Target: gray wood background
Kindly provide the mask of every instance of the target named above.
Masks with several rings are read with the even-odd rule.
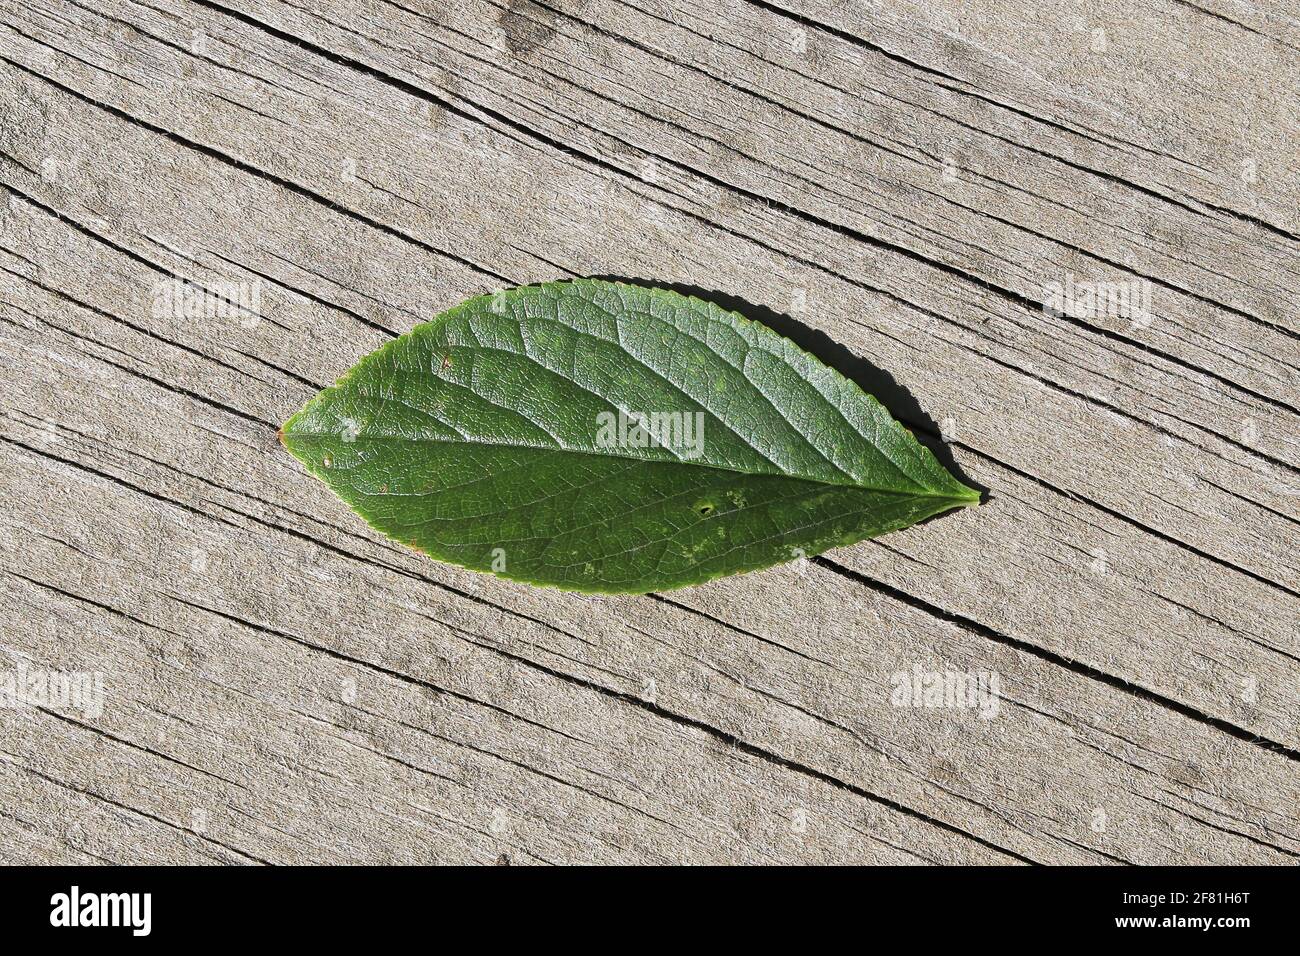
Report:
[[[138,0],[0,0],[0,699],[0,860],[15,862],[1293,863],[1300,854],[1299,313],[1300,25],[1285,0],[889,0]],[[528,588],[431,562],[378,537],[277,447],[277,424],[380,343],[473,294],[570,275],[627,276],[699,287],[787,317],[845,358],[887,369],[898,389],[881,397],[990,492],[987,504],[824,557],[668,594],[608,599]],[[997,675],[992,707],[895,706],[899,675]],[[1089,287],[1138,296],[1089,306]],[[1069,308],[1043,308],[1059,282]]]

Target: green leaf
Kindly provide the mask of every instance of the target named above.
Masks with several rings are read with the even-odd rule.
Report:
[[[979,494],[955,480],[881,405],[844,377],[766,327],[706,302],[667,291],[593,279],[523,287],[467,301],[379,349],[306,404],[280,431],[285,447],[376,529],[435,558],[515,580],[579,591],[642,593],[695,584],[732,573],[766,567],[895,530],[955,507],[977,503]]]

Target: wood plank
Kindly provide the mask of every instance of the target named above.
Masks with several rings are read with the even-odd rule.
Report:
[[[1197,62],[1220,86],[1180,140],[1166,135],[1186,90],[1155,98],[1146,78],[1092,77],[1079,58],[1047,70],[1062,28],[1026,16],[1033,43],[1011,49],[958,9],[934,9],[910,31],[903,13],[807,3],[645,4],[385,4],[375,18],[351,7],[107,1],[0,5],[0,186],[1,459],[5,499],[1,645],[17,666],[105,673],[111,700],[96,719],[66,708],[0,710],[0,858],[16,861],[301,862],[1287,862],[1300,852],[1300,632],[1295,570],[1296,474],[1295,170],[1283,170],[1241,193],[1220,142],[1232,117],[1224,89],[1274,81],[1294,65],[1288,21],[1264,5],[1225,19],[1182,7],[1217,38]],[[425,561],[375,536],[278,450],[273,430],[301,401],[381,342],[466,296],[515,283],[575,274],[643,277],[727,295],[852,372],[991,492],[986,506],[815,560],[660,596],[609,599],[538,591]],[[1043,314],[1043,284],[1064,275],[1151,281],[1156,305],[1151,323]],[[892,705],[891,686],[912,668],[998,675],[997,713]],[[259,314],[198,321],[154,310],[159,282],[259,282]],[[1141,50],[1117,36],[1107,55],[1131,64],[1186,50],[1186,39],[1163,30]],[[1276,122],[1243,132],[1244,153],[1280,148]]]

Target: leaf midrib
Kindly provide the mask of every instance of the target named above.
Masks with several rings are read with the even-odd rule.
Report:
[[[743,471],[739,469],[710,463],[701,464],[687,459],[677,458],[673,460],[663,461],[628,455],[542,445],[485,441],[466,441],[427,437],[357,436],[351,441],[344,441],[334,432],[288,432],[293,422],[292,418],[279,433],[282,442],[299,438],[319,439],[352,444],[361,441],[380,442],[384,441],[535,450],[600,458],[612,458],[649,464],[662,464],[711,469],[751,477],[771,476],[835,487],[841,487],[906,497],[942,499],[972,504],[979,500],[978,496],[958,496],[929,489],[913,492],[890,488],[883,488],[852,482],[837,482],[778,472]],[[337,469],[323,469],[329,473]]]

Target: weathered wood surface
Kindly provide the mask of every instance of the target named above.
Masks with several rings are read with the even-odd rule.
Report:
[[[843,4],[824,0],[480,0],[293,3],[274,0],[0,0],[0,496],[0,669],[103,673],[103,713],[52,703],[0,709],[0,860],[26,862],[1293,862],[1300,853],[1300,487],[1298,254],[1300,29],[1288,4],[1231,0],[1014,4],[999,0]],[[954,461],[991,495],[986,505],[818,559],[655,597],[602,598],[531,589],[426,561],[378,537],[277,448],[275,427],[307,397],[392,335],[475,293],[570,274],[637,277],[713,290],[789,317],[828,358],[865,359],[897,379],[880,397],[918,430],[941,428]],[[998,713],[891,705],[893,675],[912,670],[997,673]],[[1044,289],[1067,280],[1149,283],[1150,317],[1045,312]],[[257,312],[195,319],[156,309],[158,284],[178,279],[204,289],[259,288]]]

